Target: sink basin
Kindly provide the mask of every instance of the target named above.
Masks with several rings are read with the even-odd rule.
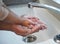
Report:
[[[51,14],[46,10],[41,8],[36,8],[30,9],[25,5],[16,5],[12,6],[9,6],[10,9],[19,16],[26,14],[35,16],[40,18],[42,22],[43,20],[44,24],[45,22],[48,28],[45,30],[41,30],[38,32],[31,35],[33,35],[37,36],[37,40],[36,41],[31,43],[27,43],[22,40],[23,37],[19,35],[16,35],[15,33],[8,31],[0,31],[0,44],[21,44],[19,43],[24,44],[35,44],[46,41],[52,38],[56,35],[60,33],[60,29],[59,31],[60,27],[60,21],[57,19]]]
[[[58,4],[60,4],[60,0],[52,0]]]
[[[49,40],[39,43],[36,44],[58,44],[54,42],[53,39],[49,39]]]

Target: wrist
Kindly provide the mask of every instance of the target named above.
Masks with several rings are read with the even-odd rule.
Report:
[[[11,24],[1,23],[0,24],[0,30],[3,30],[12,31],[11,28],[12,30],[12,25]]]
[[[20,19],[12,12],[9,12],[9,14],[5,20],[2,22],[6,22],[12,24],[16,24],[20,23]]]

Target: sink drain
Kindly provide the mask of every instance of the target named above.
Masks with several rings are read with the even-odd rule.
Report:
[[[25,42],[29,42],[27,43],[32,42],[33,42],[38,38],[34,35],[28,35],[30,36],[23,37],[23,41]]]
[[[57,43],[60,43],[60,34],[59,34],[54,37],[54,41]]]

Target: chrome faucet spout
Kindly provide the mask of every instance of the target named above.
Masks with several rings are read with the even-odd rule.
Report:
[[[59,13],[60,15],[60,8],[57,8],[46,4],[42,4],[33,2],[29,2],[31,3],[28,3],[28,7],[30,8],[34,7],[43,8],[47,9],[56,13]]]

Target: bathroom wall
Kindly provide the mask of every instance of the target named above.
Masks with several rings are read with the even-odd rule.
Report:
[[[58,4],[52,0],[39,0],[40,2],[41,3],[42,3],[54,6],[55,7],[60,8],[60,4]],[[57,14],[48,10],[51,14],[55,16],[59,21],[60,19],[60,14]]]
[[[32,1],[34,2],[38,0],[3,0],[3,1],[6,5],[10,5],[21,4],[25,4],[29,2],[33,2]]]

